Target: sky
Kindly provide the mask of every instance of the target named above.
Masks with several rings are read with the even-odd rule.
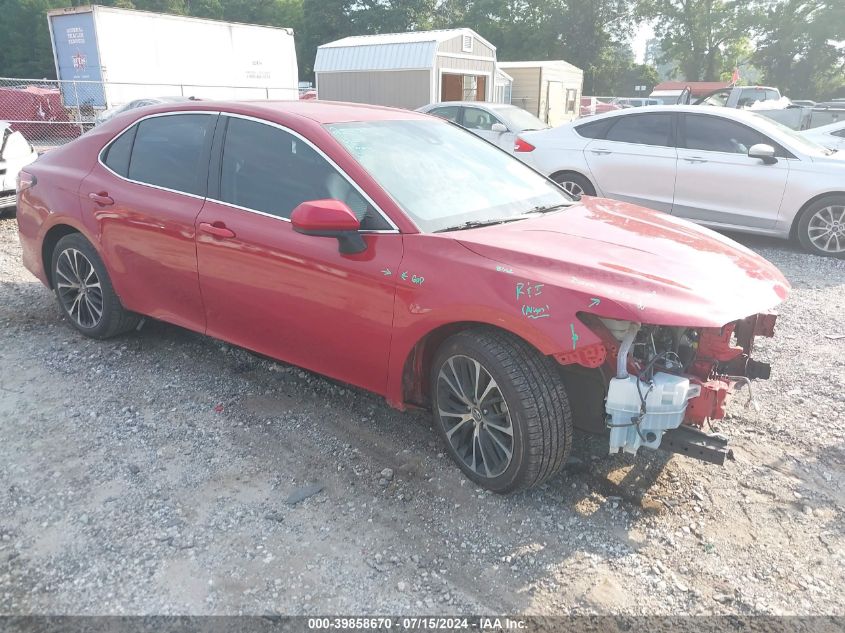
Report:
[[[636,59],[637,63],[643,63],[644,59],[646,43],[650,39],[654,37],[654,32],[650,24],[643,22],[637,27],[632,40],[632,46]]]

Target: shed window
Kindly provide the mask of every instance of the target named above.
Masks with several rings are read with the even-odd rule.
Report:
[[[462,36],[462,52],[473,52],[473,36],[470,34],[466,34]]]
[[[576,104],[577,96],[577,89],[567,89],[566,94],[565,103],[566,101],[565,110],[566,113],[575,113]]]

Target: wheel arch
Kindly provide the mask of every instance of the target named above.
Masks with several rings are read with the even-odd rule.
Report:
[[[418,339],[404,360],[402,371],[402,404],[426,408],[430,405],[430,386],[429,381],[432,362],[438,350],[445,340],[457,333],[472,329],[485,329],[500,332],[524,341],[540,354],[545,355],[537,343],[507,328],[480,321],[467,320],[443,324],[429,331]],[[603,421],[598,410],[602,410],[607,378],[600,369],[591,369],[577,365],[557,365],[565,384],[573,393],[590,394],[586,398],[570,397],[575,426],[593,432],[600,432],[603,428]]]
[[[824,198],[834,196],[841,196],[845,199],[845,191],[829,191],[817,195],[805,202],[793,218],[789,234],[790,239],[793,240],[797,239],[797,232],[800,220],[806,210],[813,204]]]
[[[45,234],[42,240],[41,250],[42,264],[44,272],[49,288],[53,289],[54,285],[53,282],[52,259],[55,248],[59,241],[65,236],[76,233],[83,234],[79,229],[69,224],[59,223],[51,227]]]
[[[479,321],[468,320],[443,324],[430,330],[418,339],[404,359],[402,370],[402,397],[403,403],[421,407],[427,407],[429,403],[429,375],[434,356],[444,341],[455,334],[471,329],[482,328],[498,331],[524,340],[536,350],[536,345],[506,328]]]

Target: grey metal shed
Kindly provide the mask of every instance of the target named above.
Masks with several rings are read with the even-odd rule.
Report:
[[[583,84],[583,70],[563,60],[543,61],[499,62],[498,66],[509,74],[513,79],[511,95],[511,103],[528,111],[553,126],[572,120],[578,116]]]
[[[318,98],[407,108],[412,109],[434,102],[467,100],[488,101],[493,100],[496,68],[496,47],[470,29],[454,29],[347,37],[318,47],[315,63],[315,73]]]

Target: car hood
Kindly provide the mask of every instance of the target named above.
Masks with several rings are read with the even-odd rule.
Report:
[[[453,237],[474,253],[500,263],[514,272],[555,286],[581,292],[604,301],[598,315],[654,324],[699,327],[719,327],[731,321],[771,309],[787,296],[790,286],[778,269],[768,261],[726,237],[678,218],[625,203],[585,196],[580,202],[561,211],[504,224],[452,233]]]
[[[813,156],[812,159],[814,167],[820,165],[829,166],[835,170],[838,176],[841,176],[843,168],[845,170],[845,151],[840,150],[828,156]],[[824,145],[826,144],[818,139],[813,139],[821,144]]]

